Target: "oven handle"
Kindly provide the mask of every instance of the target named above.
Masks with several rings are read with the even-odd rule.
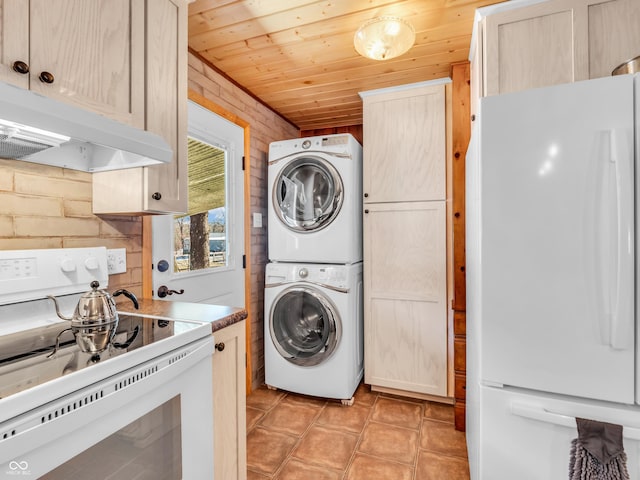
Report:
[[[575,417],[552,412],[540,407],[536,407],[524,404],[514,402],[511,406],[511,413],[524,418],[530,419],[565,427],[576,428],[576,421]],[[640,440],[640,428],[628,427],[623,425],[623,437],[632,440]]]

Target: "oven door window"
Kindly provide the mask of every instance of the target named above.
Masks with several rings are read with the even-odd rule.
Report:
[[[41,478],[47,480],[67,480],[73,478],[79,478],[91,471],[91,478],[107,478],[111,480],[178,480],[182,478],[182,471],[180,397],[176,396],[61,465]],[[90,423],[86,428],[91,429]]]

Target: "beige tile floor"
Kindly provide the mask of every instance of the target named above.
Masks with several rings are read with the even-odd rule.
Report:
[[[437,403],[396,397],[371,391],[368,386],[360,385],[355,395],[354,405],[346,408],[337,401],[320,399],[279,391],[269,390],[263,387],[253,392],[247,399],[247,446],[248,480],[469,480],[465,435],[454,430],[454,407]]]

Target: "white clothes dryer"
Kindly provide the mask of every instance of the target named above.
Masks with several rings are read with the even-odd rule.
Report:
[[[268,257],[273,262],[328,263],[344,264],[362,261],[362,147],[350,133],[279,141],[271,143],[269,149],[268,180],[269,190],[268,221]]]
[[[265,292],[265,330],[264,334],[265,379],[267,386],[301,394],[338,399],[349,405],[363,375],[363,296],[362,263],[345,265],[297,264],[271,263],[266,265]]]

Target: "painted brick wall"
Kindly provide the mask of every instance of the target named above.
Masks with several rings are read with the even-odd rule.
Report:
[[[108,248],[127,248],[127,272],[110,276],[108,289],[112,291],[121,288],[126,288],[141,296],[142,224],[141,219],[136,217],[122,217],[96,216],[91,213],[92,193],[91,174],[62,168],[45,166],[21,161],[0,159],[0,250],[104,246]]]
[[[250,186],[251,190],[251,212],[263,213],[263,228],[251,228],[251,244],[252,298],[248,299],[252,313],[251,326],[252,385],[255,389],[264,383],[264,352],[263,348],[264,308],[264,273],[267,260],[267,164],[269,143],[273,141],[299,137],[299,129],[297,129],[213,70],[195,56],[189,54],[189,88],[242,119],[250,124],[251,168]]]

